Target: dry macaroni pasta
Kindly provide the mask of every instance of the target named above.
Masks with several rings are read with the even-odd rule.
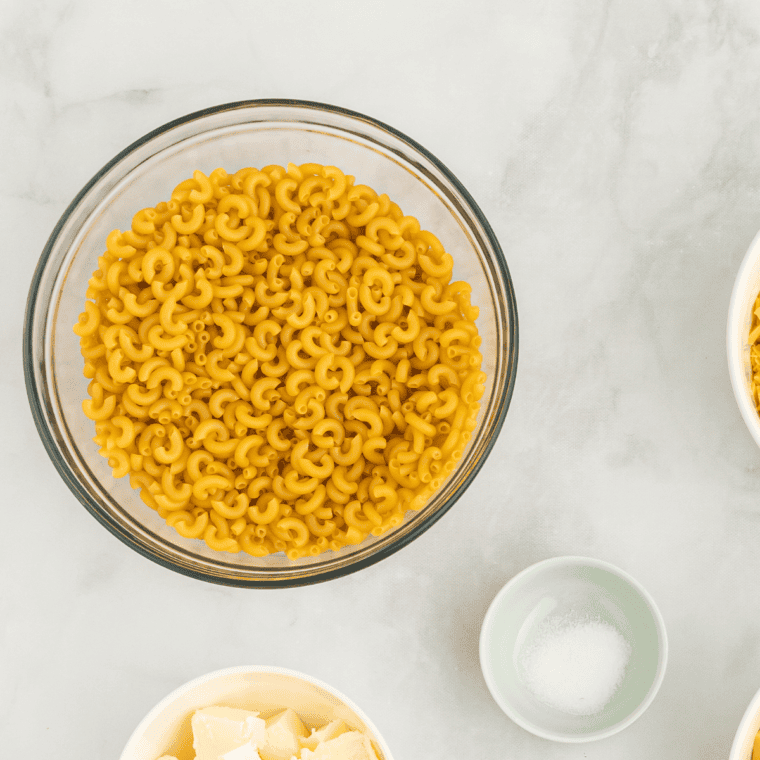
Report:
[[[420,509],[453,469],[475,425],[485,380],[469,285],[451,281],[453,261],[437,238],[390,200],[332,166],[290,165],[195,174],[175,188],[169,201],[137,212],[128,231],[112,230],[87,290],[85,308],[74,328],[81,341],[90,398],[83,402],[84,413],[95,422],[95,439],[117,478],[127,475],[143,500],[184,537],[203,539],[211,549],[260,557],[282,550],[291,560],[361,542],[370,534],[378,536],[400,524],[407,509]]]
[[[755,300],[751,325],[748,341],[750,348],[750,356],[752,376],[751,385],[753,399],[758,412],[760,415],[760,295],[758,295]]]

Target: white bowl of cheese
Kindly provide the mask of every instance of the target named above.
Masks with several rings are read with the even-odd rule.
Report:
[[[748,706],[737,729],[729,756],[729,760],[758,760],[760,745],[760,702],[760,689],[753,697]]]
[[[736,401],[743,420],[756,443],[760,447],[760,417],[756,409],[752,385],[753,374],[750,353],[756,335],[752,335],[753,315],[756,300],[760,291],[760,232],[752,242],[739,268],[730,300],[727,327],[727,349],[729,373]]]
[[[390,750],[374,725],[355,703],[332,687],[306,674],[281,668],[260,666],[241,666],[208,673],[185,684],[160,701],[138,725],[123,750],[119,760],[219,760],[292,760],[342,760],[355,757],[370,760],[393,760]]]

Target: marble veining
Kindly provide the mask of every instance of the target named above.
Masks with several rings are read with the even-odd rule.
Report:
[[[0,220],[5,296],[0,302],[3,506],[0,544],[0,754],[10,757],[115,758],[144,712],[174,687],[209,670],[239,664],[274,664],[306,671],[348,693],[371,716],[399,760],[451,757],[560,760],[726,758],[736,725],[760,681],[760,498],[760,456],[734,404],[726,364],[724,327],[735,272],[760,222],[760,6],[755,0],[486,0],[375,4],[169,1],[5,0],[0,7]],[[71,199],[101,166],[129,143],[168,120],[220,102],[267,97],[304,98],[356,109],[392,125],[426,146],[462,180],[495,228],[514,278],[520,321],[520,359],[514,399],[497,446],[467,495],[432,529],[392,558],[352,576],[315,587],[274,592],[216,588],[166,571],[133,553],[100,527],[75,500],[49,462],[33,426],[24,388],[20,344],[27,288],[44,242]],[[657,601],[668,625],[671,659],[661,692],[646,714],[623,733],[594,744],[568,747],[538,739],[512,724],[492,701],[480,674],[476,642],[484,613],[501,584],[533,561],[561,554],[591,555],[615,563],[641,581]]]

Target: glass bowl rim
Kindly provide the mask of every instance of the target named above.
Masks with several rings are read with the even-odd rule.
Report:
[[[22,359],[27,394],[34,422],[44,447],[54,466],[72,493],[94,518],[113,535],[136,552],[165,568],[192,578],[226,586],[253,588],[279,588],[309,585],[344,576],[374,564],[390,556],[415,539],[439,520],[458,500],[469,487],[490,454],[501,430],[513,395],[518,360],[518,316],[513,284],[502,249],[491,226],[475,200],[453,173],[438,158],[416,141],[388,124],[356,111],[320,102],[296,99],[267,98],[236,101],[198,110],[164,123],[130,144],[104,165],[79,191],[58,220],[44,246],[30,284],[23,324]],[[34,369],[35,349],[32,337],[42,279],[61,231],[85,196],[116,164],[154,139],[174,129],[224,112],[269,107],[289,107],[328,113],[362,122],[389,134],[423,156],[436,168],[461,196],[467,208],[481,227],[494,254],[492,262],[501,277],[506,296],[508,352],[505,357],[505,384],[503,396],[496,403],[494,419],[481,455],[476,458],[458,490],[434,512],[403,536],[364,558],[333,568],[298,577],[246,578],[224,576],[180,565],[152,552],[133,537],[119,528],[109,515],[92,502],[86,489],[80,488],[80,481],[65,462],[43,412]],[[283,119],[287,121],[298,123],[298,119]]]

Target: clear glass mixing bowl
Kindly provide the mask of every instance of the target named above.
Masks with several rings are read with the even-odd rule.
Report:
[[[85,186],[60,219],[42,253],[28,296],[23,345],[27,391],[36,425],[52,461],[71,490],[94,517],[127,545],[163,566],[199,579],[230,585],[257,587],[301,585],[326,580],[360,569],[390,555],[426,530],[454,504],[478,473],[503,424],[512,393],[517,363],[517,310],[507,264],[494,233],[471,196],[445,166],[421,146],[389,126],[355,112],[323,104],[288,100],[261,100],[228,104],[194,113],[160,127],[122,151]],[[115,481],[106,460],[97,454],[93,425],[80,406],[87,393],[78,340],[72,329],[82,309],[88,282],[111,228],[127,229],[136,210],[168,199],[174,186],[198,169],[208,173],[220,166],[232,172],[244,166],[285,165],[289,162],[333,164],[380,192],[386,192],[406,213],[417,217],[423,229],[434,231],[455,259],[454,277],[472,284],[472,303],[480,307],[478,322],[487,379],[478,425],[456,469],[421,511],[407,513],[404,523],[389,533],[334,552],[290,562],[282,553],[261,558],[211,551],[203,541],[183,538],[142,502],[125,477]]]

